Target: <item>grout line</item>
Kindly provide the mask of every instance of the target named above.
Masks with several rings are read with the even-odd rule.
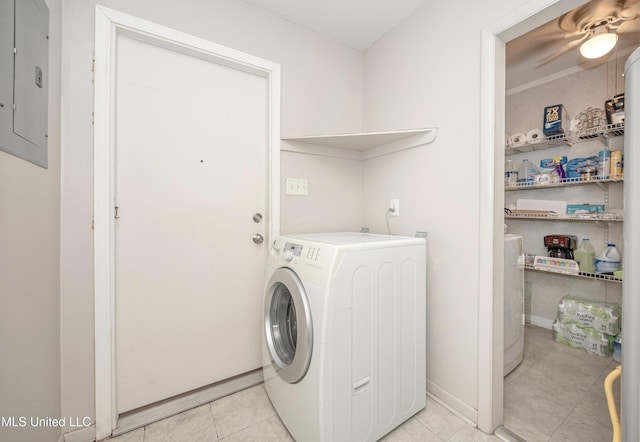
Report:
[[[213,426],[214,432],[215,430],[216,441],[220,441],[220,439],[216,424],[215,425],[215,420],[213,411],[212,406],[212,402],[215,402],[213,401],[212,401],[207,404],[209,409],[209,413],[211,417],[211,421]]]

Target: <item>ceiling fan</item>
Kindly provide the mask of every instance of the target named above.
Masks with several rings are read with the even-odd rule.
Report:
[[[573,49],[579,46],[581,54],[586,58],[598,58],[609,52],[616,44],[619,35],[630,30],[638,30],[627,26],[627,22],[640,18],[640,0],[593,0],[559,17],[554,21],[547,24],[552,28],[545,31],[539,38],[541,44],[555,44],[567,42],[539,61],[538,65],[544,65]]]

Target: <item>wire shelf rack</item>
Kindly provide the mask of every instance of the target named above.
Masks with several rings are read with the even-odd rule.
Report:
[[[561,275],[573,277],[586,278],[594,280],[599,280],[613,282],[622,283],[623,279],[615,276],[611,274],[598,273],[594,273],[580,272],[576,274],[561,272],[554,271],[545,269],[537,268],[530,264],[525,264],[524,266],[526,270],[527,270],[545,273],[552,273],[557,275]]]
[[[599,184],[623,182],[623,178],[609,178],[609,176],[591,176],[588,180],[584,180],[580,177],[565,178],[562,182],[538,184],[527,182],[508,185],[505,185],[505,191],[513,191],[539,189],[552,188],[590,184]]]
[[[545,137],[531,142],[527,142],[505,147],[505,154],[507,156],[527,152],[534,150],[541,150],[564,145],[572,145],[592,141],[599,138],[614,138],[624,135],[624,123],[617,123],[569,132],[562,134]]]
[[[541,213],[505,213],[505,219],[512,219],[542,220],[563,221],[591,221],[598,222],[596,221],[613,222],[624,222],[624,216],[620,214],[606,213],[574,214]]]

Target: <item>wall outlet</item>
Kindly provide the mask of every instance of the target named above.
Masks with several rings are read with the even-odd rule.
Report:
[[[390,199],[389,203],[390,215],[395,217],[399,216],[399,199]]]

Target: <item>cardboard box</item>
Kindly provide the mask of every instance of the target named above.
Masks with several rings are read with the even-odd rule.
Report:
[[[594,214],[603,213],[605,209],[605,205],[587,204],[568,204],[567,207],[567,214]]]
[[[564,132],[569,130],[568,122],[570,119],[565,108],[561,103],[556,105],[548,106],[544,107],[543,131],[545,136],[549,136],[563,134]]]
[[[625,112],[624,105],[624,94],[620,94],[613,97],[612,99],[605,102],[605,108],[606,116],[608,124],[617,124],[624,123]]]

